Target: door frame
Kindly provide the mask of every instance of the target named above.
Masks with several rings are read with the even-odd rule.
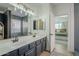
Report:
[[[72,3],[72,4],[70,4],[70,10],[69,10],[69,14],[68,14],[69,18],[68,18],[68,48],[67,49],[68,49],[68,51],[70,51],[70,52],[74,52],[74,4]],[[50,38],[50,43],[51,43],[51,38],[50,38],[50,35],[49,35],[49,38]],[[50,46],[50,49],[51,49],[51,46]],[[51,25],[49,27],[51,27]],[[51,20],[51,19],[50,19]],[[55,19],[54,19],[55,20]],[[50,31],[49,31],[50,32]],[[49,34],[50,34],[50,33]],[[51,45],[51,44],[50,44]],[[55,47],[54,47],[55,48]],[[54,50],[54,49],[53,50]]]
[[[68,41],[68,51],[73,52],[74,52],[74,3],[70,4],[70,10],[69,14],[68,27],[68,33],[69,34]]]

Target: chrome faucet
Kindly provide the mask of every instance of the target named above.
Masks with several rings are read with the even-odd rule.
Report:
[[[17,36],[15,37],[15,41],[18,41],[19,40]]]
[[[14,38],[15,39],[11,41],[14,43],[19,41],[19,40],[17,36]]]

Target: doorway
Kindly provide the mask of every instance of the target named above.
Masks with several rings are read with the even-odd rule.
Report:
[[[53,52],[51,52],[51,55],[63,56],[64,54],[66,57],[68,54],[69,56],[73,55],[72,53],[74,52],[74,4],[60,4],[60,3],[59,4],[52,4],[52,5],[54,8],[53,8],[53,12],[52,13],[54,15],[54,17],[51,15],[50,19],[53,21],[49,21],[52,22],[50,23],[50,28],[52,31],[50,31],[50,34],[51,34],[51,32],[53,33],[52,37],[50,37],[50,42],[51,42],[51,49],[52,47],[56,49],[52,49]],[[59,19],[59,18],[67,18],[67,22],[68,23],[67,26],[68,28],[67,28],[68,30],[65,29],[61,29],[62,26],[62,23],[61,22],[57,24],[56,21],[57,18]],[[56,31],[58,32],[65,32],[60,34],[60,33],[56,33]],[[57,31],[56,28],[60,28]],[[59,41],[57,41],[57,37],[58,37],[58,39]],[[63,39],[61,41],[59,39]],[[58,44],[58,43],[61,43],[61,44]],[[63,21],[63,19],[61,21]],[[51,23],[53,23],[52,25]],[[62,34],[64,35],[62,36]],[[52,43],[52,41],[54,42]],[[55,28],[55,27],[57,27]],[[66,33],[66,32],[68,32]],[[54,36],[56,36],[54,37]],[[64,41],[62,42],[62,41]],[[65,21],[66,21],[66,20]],[[52,29],[51,28],[52,28]],[[60,29],[61,29],[61,30]],[[55,30],[55,31],[54,31]],[[55,34],[54,33],[55,33]],[[50,35],[51,36],[51,35]],[[57,37],[56,37],[57,36]],[[56,37],[56,38],[55,37]],[[64,47],[63,47],[64,46]],[[57,53],[56,53],[57,52]]]
[[[62,15],[60,16],[56,16],[55,21],[55,50],[53,54],[53,55],[58,56],[71,56],[72,55],[68,50],[68,19],[69,19],[68,15]]]

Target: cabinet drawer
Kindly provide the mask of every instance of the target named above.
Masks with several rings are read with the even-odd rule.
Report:
[[[35,47],[33,48],[24,54],[26,55],[24,56],[35,56]]]
[[[25,52],[27,52],[29,50],[28,45],[26,45],[20,48],[19,49],[19,55],[22,56],[20,55],[24,56]]]
[[[30,50],[31,49],[35,47],[35,42],[34,42],[30,44],[29,45]]]

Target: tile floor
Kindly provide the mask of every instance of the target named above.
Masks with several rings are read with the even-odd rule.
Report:
[[[67,50],[67,39],[65,39],[62,37],[60,37],[64,40],[58,40],[57,38],[56,42],[56,46],[54,52],[51,53],[51,54],[48,52],[44,51],[41,55],[42,56],[73,56],[73,54]]]
[[[51,55],[56,56],[73,56],[73,54],[67,50],[67,45],[63,44],[58,44],[60,43],[56,44],[56,47],[54,51]]]

